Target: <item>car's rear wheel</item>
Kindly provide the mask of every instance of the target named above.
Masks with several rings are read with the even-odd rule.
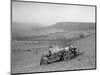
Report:
[[[70,60],[71,56],[70,57],[70,52],[66,52],[63,54],[63,58],[65,62],[66,61]]]

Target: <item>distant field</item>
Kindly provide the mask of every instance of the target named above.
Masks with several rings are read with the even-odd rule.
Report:
[[[85,69],[90,68],[94,68],[95,66],[95,34],[94,36],[95,31],[93,30],[89,31],[77,31],[66,33],[68,32],[63,32],[48,35],[50,36],[50,39],[55,38],[59,39],[60,36],[64,36],[66,40],[71,40],[71,41],[80,51],[85,52],[83,56],[77,57],[79,58],[71,61],[70,60],[69,67],[68,64],[64,62],[63,62],[51,64],[51,66],[43,67],[39,67],[39,64],[41,55],[46,54],[48,51],[48,41],[42,41],[41,43],[41,39],[39,42],[35,41],[36,42],[32,41],[12,41],[12,46],[11,50],[12,54],[11,57],[12,61],[11,62],[12,68],[12,72],[15,73],[31,72],[44,71],[49,71],[54,70],[52,71],[59,70],[63,70],[78,69],[83,68],[81,69],[87,68]],[[81,64],[83,65],[80,66],[80,64]],[[68,66],[68,67],[64,67],[67,66]],[[78,65],[79,64],[79,67]],[[45,69],[42,69],[43,68]]]

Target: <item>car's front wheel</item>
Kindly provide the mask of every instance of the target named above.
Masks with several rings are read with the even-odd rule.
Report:
[[[66,52],[63,54],[63,58],[65,62],[66,61],[70,60],[71,56],[70,57],[70,52]]]

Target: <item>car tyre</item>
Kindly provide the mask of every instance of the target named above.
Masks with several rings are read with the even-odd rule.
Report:
[[[66,52],[63,54],[63,58],[65,62],[66,61],[70,60],[71,56],[70,57],[70,52]]]

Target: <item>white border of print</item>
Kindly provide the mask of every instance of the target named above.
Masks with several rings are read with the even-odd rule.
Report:
[[[0,40],[0,75],[9,75],[10,73],[10,0],[0,0],[0,35],[1,33]],[[100,38],[99,32],[100,30],[99,31],[100,25],[100,20],[99,22],[100,18],[100,13],[99,15],[100,11],[100,1],[98,0],[26,0],[29,1],[34,1],[49,2],[64,3],[78,4],[93,5],[97,5],[97,38]],[[92,75],[99,75],[100,71],[100,53],[99,55],[100,51],[100,46],[99,48],[100,41],[99,43],[100,39],[97,39],[97,70],[88,70],[82,71],[84,70],[80,71],[76,71],[62,72],[45,73],[41,73],[41,75],[48,75],[46,74],[51,75],[51,74],[54,75],[56,74],[61,75],[67,75],[65,74],[70,75],[76,75],[74,74],[81,75],[79,74],[83,75],[85,74],[89,75],[87,74]],[[29,75],[34,75],[32,74],[26,74]]]

